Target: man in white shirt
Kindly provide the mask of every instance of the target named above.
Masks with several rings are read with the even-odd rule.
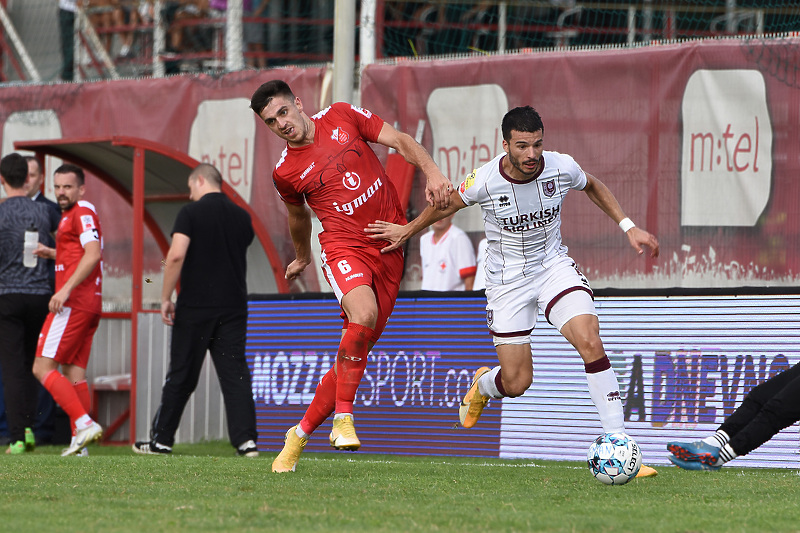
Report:
[[[476,260],[471,241],[465,232],[458,227],[452,224],[452,215],[431,224],[431,230],[423,235],[420,240],[420,252],[422,263],[422,290],[437,291],[457,291],[472,290],[476,272]]]
[[[483,367],[477,370],[472,385],[459,407],[459,420],[466,429],[475,425],[489,399],[521,396],[532,384],[533,370],[530,336],[540,311],[576,349],[583,359],[591,398],[597,409],[604,432],[624,432],[624,416],[618,382],[599,336],[599,324],[589,283],[568,255],[560,234],[562,201],[570,189],[580,190],[621,227],[633,248],[641,255],[647,246],[654,258],[659,254],[658,241],[653,235],[637,227],[624,213],[614,195],[600,180],[584,172],[571,156],[552,151],[544,151],[543,138],[544,127],[540,116],[531,106],[514,108],[503,117],[502,126],[504,152],[470,174],[451,196],[450,207],[442,210],[427,207],[417,219],[404,226],[378,221],[369,225],[368,232],[391,243],[384,251],[391,251],[425,227],[469,205],[481,204],[488,243],[485,266],[488,327],[493,336],[500,365],[493,368]],[[656,474],[650,467],[643,467],[646,476]]]

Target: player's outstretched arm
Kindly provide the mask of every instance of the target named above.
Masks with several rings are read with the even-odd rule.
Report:
[[[426,199],[429,205],[439,209],[444,209],[448,207],[450,202],[450,194],[453,189],[452,183],[442,173],[426,150],[408,134],[399,131],[385,121],[378,138],[378,142],[383,145],[394,149],[409,162],[421,170],[426,175]]]
[[[311,262],[311,243],[312,225],[311,214],[305,205],[295,205],[284,201],[288,214],[288,221],[289,229],[295,250],[296,258],[287,266],[285,278],[290,281],[298,277]]]
[[[382,253],[387,253],[400,247],[409,239],[419,232],[433,223],[449,216],[466,206],[457,191],[451,191],[449,206],[441,210],[429,205],[416,219],[405,225],[401,225],[379,220],[368,224],[364,231],[369,234],[372,239],[389,241],[389,245],[381,250]]]
[[[623,227],[631,245],[640,255],[644,253],[643,246],[650,248],[650,252],[651,257],[658,257],[659,253],[659,245],[655,236],[644,230],[635,226],[625,215],[616,198],[606,185],[598,179],[590,174],[586,173],[587,179],[587,184],[584,191],[590,199],[618,224],[624,220],[628,221],[630,227]]]

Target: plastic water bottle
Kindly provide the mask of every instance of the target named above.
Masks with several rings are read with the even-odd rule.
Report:
[[[32,252],[37,248],[39,240],[38,230],[32,225],[25,231],[24,237],[23,264],[25,267],[32,268],[36,267],[39,258]]]

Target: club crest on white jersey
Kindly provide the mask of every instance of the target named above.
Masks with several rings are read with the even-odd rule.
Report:
[[[554,195],[556,191],[555,180],[551,179],[546,181],[542,183],[542,189],[545,196],[550,197]]]

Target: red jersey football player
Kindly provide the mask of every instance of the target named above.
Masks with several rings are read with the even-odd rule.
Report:
[[[84,174],[81,167],[65,163],[54,172],[54,189],[62,214],[57,234],[55,249],[46,247],[40,243],[36,252],[38,256],[56,260],[56,291],[49,303],[49,312],[40,334],[33,369],[34,374],[70,418],[73,434],[72,442],[61,456],[83,453],[82,448],[102,437],[102,428],[88,414],[90,404],[88,387],[85,377],[93,336],[98,326],[102,307],[102,233],[94,205],[82,200],[84,192]],[[60,364],[63,374],[58,369]]]
[[[252,96],[251,107],[276,135],[287,142],[273,173],[274,184],[287,209],[290,233],[297,257],[287,266],[285,277],[289,280],[297,278],[311,262],[311,216],[305,203],[315,212],[323,228],[319,235],[323,273],[335,293],[343,311],[343,331],[335,364],[319,383],[313,399],[300,423],[287,431],[284,448],[272,464],[273,473],[293,471],[310,434],[335,411],[330,443],[335,449],[356,450],[361,446],[353,425],[353,401],[365,368],[368,352],[378,339],[395,304],[403,269],[403,252],[380,255],[381,245],[367,236],[363,229],[376,218],[401,222],[405,220],[396,191],[379,160],[367,142],[375,142],[393,148],[409,162],[421,169],[427,178],[426,196],[430,204],[442,208],[448,205],[451,186],[424,148],[408,135],[400,132],[369,111],[346,103],[336,103],[311,117],[304,113],[302,102],[283,81],[273,80],[260,86]]]

